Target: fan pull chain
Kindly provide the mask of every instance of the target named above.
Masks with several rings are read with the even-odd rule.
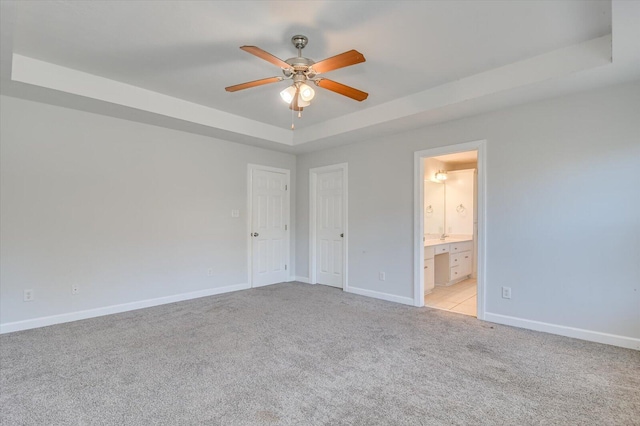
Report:
[[[292,131],[295,130],[294,121],[294,117],[293,119],[294,112],[292,108],[291,110],[291,121],[292,121],[291,125],[291,129]]]

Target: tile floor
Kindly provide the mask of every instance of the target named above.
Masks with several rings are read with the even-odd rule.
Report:
[[[477,284],[476,279],[468,279],[447,287],[441,286],[436,286],[433,291],[424,298],[426,306],[433,307],[473,316],[477,316]]]

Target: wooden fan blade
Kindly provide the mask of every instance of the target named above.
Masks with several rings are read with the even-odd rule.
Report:
[[[318,74],[349,66],[366,61],[364,55],[354,49],[320,61],[312,65],[312,69]]]
[[[317,81],[317,85],[321,87],[334,92],[348,97],[358,101],[362,101],[368,98],[368,93],[359,90],[349,86],[324,78]]]
[[[292,68],[290,67],[292,66],[287,63],[273,55],[255,46],[242,46],[239,48],[260,58],[269,62],[281,68],[286,69]]]
[[[272,78],[267,78],[239,84],[232,86],[226,87],[225,90],[229,92],[234,92],[240,90],[277,82],[283,80],[279,77],[270,77]]]

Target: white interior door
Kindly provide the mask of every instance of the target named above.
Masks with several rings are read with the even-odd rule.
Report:
[[[318,283],[341,288],[343,287],[343,276],[344,272],[343,257],[344,241],[343,170],[320,173],[317,174],[316,199],[316,278]]]
[[[254,169],[252,173],[252,216],[251,220],[252,264],[252,286],[256,287],[288,281],[287,258],[288,260],[289,234],[288,225],[289,219],[288,174],[271,171]]]

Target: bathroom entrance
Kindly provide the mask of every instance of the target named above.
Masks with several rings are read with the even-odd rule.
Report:
[[[482,318],[484,305],[481,291],[484,287],[481,277],[483,256],[479,248],[483,247],[483,218],[480,212],[483,204],[484,192],[482,169],[484,141],[441,148],[416,153],[417,189],[416,199],[417,211],[416,230],[416,263],[421,270],[416,271],[416,277],[422,281],[416,283],[416,305],[429,307]]]
[[[475,263],[476,224],[477,150],[424,158],[424,275],[425,306],[441,309],[473,316],[477,316],[477,284]]]

